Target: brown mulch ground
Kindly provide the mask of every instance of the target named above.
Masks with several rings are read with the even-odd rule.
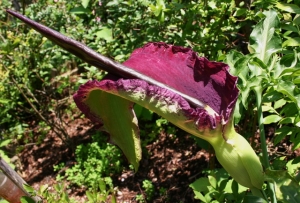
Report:
[[[178,135],[171,135],[164,133],[157,135],[157,139],[147,145],[138,172],[136,173],[129,169],[125,170],[120,174],[113,177],[114,182],[114,186],[118,188],[117,197],[119,202],[136,202],[136,194],[146,195],[142,187],[144,179],[151,180],[155,188],[155,194],[151,202],[199,202],[199,200],[195,200],[193,190],[188,186],[198,178],[202,176],[202,170],[208,168],[209,159],[209,155],[206,151],[201,149],[195,144],[195,140],[189,135],[182,131],[178,131]],[[55,133],[49,132],[40,144],[27,144],[24,149],[18,156],[16,163],[18,171],[28,184],[32,185],[36,190],[42,185],[48,184],[50,191],[57,180],[55,180],[57,173],[53,171],[53,166],[58,164],[64,162],[67,168],[75,162],[75,158],[71,148],[66,145]],[[89,120],[84,118],[80,118],[75,120],[67,119],[67,130],[70,137],[71,146],[75,147],[79,144],[91,141],[90,136],[94,134],[96,130]],[[84,190],[72,187],[67,190],[70,194],[70,196],[81,202],[87,201]],[[164,194],[159,194],[159,189],[163,189],[167,192]]]

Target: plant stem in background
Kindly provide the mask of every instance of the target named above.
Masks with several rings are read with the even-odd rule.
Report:
[[[269,163],[267,147],[265,133],[263,121],[262,106],[262,87],[257,87],[254,89],[255,95],[256,93],[257,112],[258,118],[258,122],[260,133],[260,138],[262,153],[262,163],[264,168],[270,168],[270,164]],[[267,184],[270,191],[271,202],[274,203],[276,203],[277,202],[275,192],[275,188],[273,183],[269,182]]]

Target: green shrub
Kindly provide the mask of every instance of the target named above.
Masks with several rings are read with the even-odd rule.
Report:
[[[92,136],[92,142],[87,144],[82,144],[76,147],[75,154],[76,164],[72,167],[66,170],[65,176],[58,176],[58,179],[66,178],[70,182],[79,186],[84,186],[88,188],[99,188],[100,179],[107,177],[111,177],[113,174],[117,174],[121,172],[123,168],[122,163],[122,155],[120,150],[115,146],[111,144],[107,143],[106,138],[102,133],[98,133]]]

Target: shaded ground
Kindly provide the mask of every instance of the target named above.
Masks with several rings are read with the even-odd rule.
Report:
[[[113,177],[115,187],[118,187],[118,202],[136,202],[136,194],[146,195],[142,187],[143,180],[151,180],[156,189],[154,197],[151,202],[199,202],[198,200],[194,200],[194,194],[189,185],[195,180],[200,177],[202,169],[207,169],[209,157],[208,153],[201,149],[195,144],[195,140],[184,132],[180,131],[177,136],[163,133],[157,136],[157,140],[147,145],[140,166],[139,171],[136,173],[129,169],[124,171],[119,175]],[[65,143],[54,133],[50,132],[40,145],[26,145],[25,149],[19,154],[18,170],[26,181],[35,188],[37,189],[42,185],[47,184],[51,187],[55,182],[55,178],[58,173],[53,171],[53,166],[65,162],[66,168],[74,164],[75,158],[71,148],[67,148]],[[71,145],[75,147],[79,144],[91,141],[91,137],[96,130],[87,119],[82,118],[66,122]],[[71,195],[82,202],[86,202],[85,191],[71,187],[68,191]],[[159,194],[160,189],[165,190],[164,194]]]

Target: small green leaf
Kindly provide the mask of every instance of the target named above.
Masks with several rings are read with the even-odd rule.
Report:
[[[83,7],[84,6],[78,6],[80,7],[76,7],[70,10],[70,13],[77,14],[77,15],[82,14],[86,14],[90,13],[90,10]]]
[[[280,80],[277,86],[277,91],[282,93],[287,96],[297,105],[298,109],[300,109],[300,98],[298,94],[296,96],[294,93],[295,88],[296,88],[294,83],[291,81],[285,81],[281,80],[281,82]]]
[[[262,109],[263,112],[276,113],[277,115],[277,112],[272,106],[268,105],[264,105],[263,104]]]
[[[295,118],[296,117],[285,117],[287,118],[282,118],[284,119],[280,120],[279,124],[294,124]]]
[[[100,178],[99,181],[99,188],[101,192],[106,192],[106,185],[105,181]]]
[[[0,103],[4,104],[8,104],[11,100],[6,99],[2,98],[0,98]]]
[[[243,201],[243,203],[267,203],[267,201],[262,198],[258,197],[259,196],[250,195],[246,195]]]
[[[262,101],[265,102],[273,102],[278,100],[282,98],[282,94],[276,91],[268,91],[267,93],[263,95],[263,97]]]
[[[300,46],[300,37],[292,37],[294,38],[289,38],[285,41],[284,41],[282,45],[283,47],[292,46]]]
[[[0,147],[7,146],[11,141],[11,139],[7,139],[0,141]]]
[[[266,117],[265,117],[263,121],[264,124],[276,123],[282,119],[282,117],[277,115],[270,115]]]
[[[287,54],[283,56],[280,60],[280,65],[282,65],[286,67],[291,67],[291,68],[295,66],[297,62],[298,56],[297,58],[297,53],[294,52],[294,53]]]
[[[287,101],[285,99],[281,99],[279,100],[274,103],[274,109],[276,109],[280,108],[285,105]]]
[[[300,189],[299,185],[291,175],[286,171],[278,171],[280,170],[274,171],[275,170],[266,169],[265,172],[267,178],[272,180],[276,182],[275,187],[276,192],[275,193],[278,201],[281,201],[291,203],[299,203],[300,201]]]
[[[298,14],[294,17],[293,22],[294,24],[299,25],[300,25],[300,15]]]
[[[195,198],[196,199],[198,199],[205,203],[209,203],[203,195],[199,192],[194,190]]]
[[[208,190],[207,188],[210,184],[208,180],[208,178],[200,178],[198,179],[188,186],[190,186],[195,192],[195,190],[201,192],[207,192]]]
[[[20,198],[21,203],[36,203],[32,198],[27,196],[24,196]]]
[[[215,189],[217,188],[217,181],[215,177],[213,176],[208,176],[208,179],[211,186]]]
[[[82,0],[82,2],[81,3],[84,8],[87,8],[90,1],[91,0]]]
[[[30,185],[24,184],[23,185],[24,189],[28,192],[30,193],[34,193],[35,191]]]
[[[237,8],[233,16],[237,16],[238,17],[244,15],[247,11],[247,9],[243,8]]]
[[[108,42],[109,42],[113,41],[112,30],[110,28],[106,27],[102,27],[102,30],[97,32],[96,34],[97,38],[103,39],[107,41]]]
[[[274,145],[276,145],[285,137],[292,134],[293,133],[293,129],[292,127],[284,126],[280,128],[281,129],[276,130],[275,135],[276,135],[274,139]]]
[[[88,199],[90,202],[94,202],[94,199],[92,193],[90,191],[86,191],[86,195]]]
[[[300,14],[300,9],[297,5],[293,4],[280,3],[278,2],[277,1],[276,6],[278,9],[292,13]]]
[[[293,32],[298,32],[298,28],[292,24],[290,22],[289,24],[285,23],[286,24],[282,24],[281,27],[283,30],[286,30],[291,32],[287,32],[283,35],[286,36],[287,36]]]

